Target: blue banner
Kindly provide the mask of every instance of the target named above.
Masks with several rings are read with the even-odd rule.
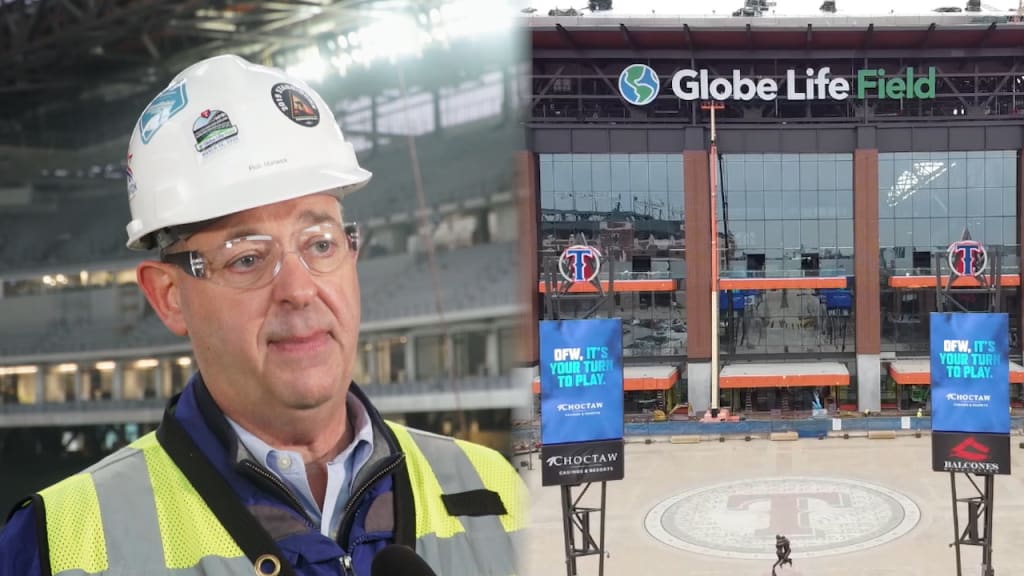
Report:
[[[541,438],[543,445],[601,440],[622,439],[624,430],[623,407],[622,329],[620,319],[605,319],[541,321],[539,333],[540,349]]]
[[[930,313],[930,376],[932,391],[932,428],[936,431],[975,433],[1010,433],[1009,398],[1008,317],[1006,313]]]

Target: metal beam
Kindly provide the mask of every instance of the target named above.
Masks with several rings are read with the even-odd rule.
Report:
[[[936,28],[936,23],[932,22],[924,33],[922,40],[919,46],[920,49],[926,48],[927,44],[931,39]]]
[[[949,77],[942,73],[941,67],[936,67],[938,73],[938,77],[950,88],[955,96],[965,108],[969,106],[967,101],[964,96],[950,80]]]
[[[874,34],[874,24],[870,23],[866,31],[865,32],[864,41],[862,46],[862,50],[867,50],[870,48],[870,44]]]
[[[152,40],[148,32],[143,32],[140,36],[140,40],[146,48],[153,60],[160,60],[161,56],[159,50],[155,44]]]
[[[79,20],[84,20],[85,16],[81,10],[74,4],[72,0],[61,0],[61,4],[72,14]]]
[[[47,10],[47,0],[40,0],[35,4],[35,9],[27,25],[23,31],[24,37],[26,41],[31,39],[38,25],[42,13]]]
[[[121,20],[137,19],[139,17],[166,7],[170,0],[137,0],[139,1],[112,9],[98,18],[79,21],[58,30],[52,30],[47,34],[40,35],[21,46],[13,47],[0,53],[0,72],[16,68],[24,67],[24,56],[28,53],[38,53],[41,49],[56,45],[60,47],[75,45],[82,35],[92,30],[99,29],[112,29],[115,23]],[[46,58],[37,65],[47,65]],[[5,11],[5,15],[9,15],[9,11]]]
[[[978,44],[979,47],[984,47],[988,42],[997,28],[997,22],[992,22],[990,26],[986,30],[984,34]]]
[[[18,28],[13,19],[10,10],[6,10],[3,12],[6,25],[9,32],[12,37],[16,36]]]
[[[809,49],[813,41],[813,34],[812,23],[807,23],[805,47]]]
[[[833,50],[829,49],[762,49],[740,55],[734,50],[696,50],[684,49],[651,49],[638,52],[625,49],[608,50],[604,49],[581,49],[577,52],[564,49],[544,49],[534,50],[531,54],[532,60],[615,59],[633,59],[640,58],[653,60],[657,59],[674,60],[696,58],[703,60],[720,60],[727,61],[750,60],[799,59],[807,61],[814,60],[838,60],[856,58],[889,58],[894,59],[905,58],[909,55],[906,50],[896,49],[872,49],[868,50],[852,49]],[[918,60],[937,59],[977,59],[1021,56],[1020,48],[1001,48],[988,48],[959,49],[951,48],[931,48],[913,56]]]
[[[752,32],[752,28],[750,23],[746,23],[745,26],[746,37],[747,41],[748,49],[753,50],[754,46],[754,42]]]
[[[624,23],[620,23],[620,30],[626,42],[630,49],[637,50],[637,46],[629,30]]]
[[[983,102],[982,106],[985,107],[990,105],[997,95],[1005,86],[1010,80],[1017,77],[1017,69],[1019,65],[1019,62],[1015,60],[1013,66],[1007,74],[1006,72],[1002,79],[996,87],[992,89],[991,93],[987,99]]]
[[[167,28],[180,36],[230,41],[248,42],[260,44],[278,43],[283,46],[308,45],[313,41],[309,36],[295,36],[278,34],[270,34],[259,31],[246,32],[240,31],[214,30],[198,28],[178,23],[174,23]]]
[[[559,34],[566,43],[575,51],[579,50],[578,46],[572,38],[568,30],[563,27],[560,23],[556,23],[555,27]]]
[[[608,78],[606,74],[598,67],[596,63],[592,62],[591,61],[590,66],[595,72],[604,82],[611,91],[614,94],[618,89]]]
[[[78,66],[85,60],[96,57],[88,49],[97,46],[111,48],[117,43],[116,54],[103,59],[146,63],[159,62],[173,54],[184,53],[193,59],[209,55],[211,51],[231,49],[245,56],[293,45],[309,45],[310,36],[289,36],[283,29],[312,19],[333,17],[339,10],[331,12],[312,10],[308,4],[289,5],[292,13],[267,9],[261,2],[248,18],[238,20],[255,26],[239,33],[226,34],[218,31],[197,31],[195,25],[168,29],[168,23],[182,17],[191,18],[206,0],[61,0],[45,4],[41,1],[34,6],[37,12],[19,15],[10,5],[0,12],[0,83],[35,70],[52,71],[57,68]],[[190,48],[188,38],[209,38],[215,41]],[[148,55],[149,59],[128,59],[121,57],[132,51]],[[35,19],[34,34],[30,37],[25,35],[30,17]],[[13,32],[10,36],[3,35],[3,23]],[[200,24],[210,20],[192,19],[188,24]],[[279,30],[274,35],[268,32],[274,29]]]
[[[9,85],[0,84],[0,94],[9,94],[58,89],[64,90],[74,85],[71,81],[52,82],[28,83],[20,83]]]
[[[535,107],[547,93],[553,85],[559,78],[565,68],[565,64],[561,64],[550,79],[541,90],[538,94],[535,95],[531,104],[531,108]]]

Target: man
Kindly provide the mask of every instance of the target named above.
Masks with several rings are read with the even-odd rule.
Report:
[[[513,466],[491,449],[386,423],[351,380],[361,317],[356,268],[358,233],[341,218],[340,199],[367,184],[371,174],[361,168],[323,99],[301,81],[230,55],[198,62],[178,75],[143,111],[129,144],[127,176],[132,219],[127,228],[130,248],[159,250],[160,259],[139,264],[136,277],[150,304],[170,331],[190,339],[199,370],[182,393],[170,402],[159,429],[84,471],[40,492],[16,508],[0,538],[0,575],[89,574],[320,574],[370,576],[373,559],[389,544],[410,546],[439,575],[515,574],[514,534],[521,529],[525,489]]]
[[[776,576],[776,568],[781,567],[786,564],[793,565],[793,561],[790,557],[791,551],[791,547],[789,539],[781,535],[776,535],[776,548],[777,560],[772,568],[772,575]]]

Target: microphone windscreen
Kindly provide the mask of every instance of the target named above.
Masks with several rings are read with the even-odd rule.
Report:
[[[401,545],[393,544],[386,547],[376,554],[371,564],[371,576],[437,576],[425,560],[416,554],[411,548]]]

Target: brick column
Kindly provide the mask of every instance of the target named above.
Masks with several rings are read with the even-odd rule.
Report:
[[[538,264],[537,260],[538,240],[537,224],[539,215],[538,206],[539,187],[536,155],[530,151],[519,151],[516,156],[518,176],[518,211],[520,236],[518,261],[521,299],[526,308],[525,320],[519,350],[519,363],[535,365],[539,360],[538,324],[540,317],[540,311],[538,305]]]
[[[683,188],[685,215],[686,278],[687,320],[687,355],[688,401],[693,414],[703,413],[710,407],[711,313],[711,259],[709,155],[705,150],[694,150],[683,152],[684,177]]]
[[[878,187],[878,149],[858,149],[854,151],[853,170],[854,254],[854,270],[856,350],[858,406],[860,410],[880,411],[880,317]]]

